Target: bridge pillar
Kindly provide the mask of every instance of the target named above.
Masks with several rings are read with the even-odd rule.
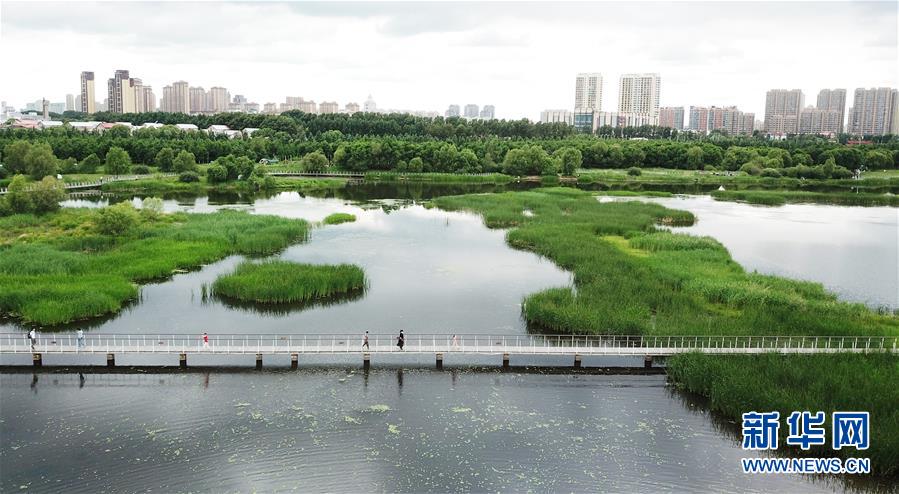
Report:
[[[186,353],[180,353],[179,356],[179,367],[183,369],[188,367],[187,366],[187,357]]]
[[[436,369],[441,370],[443,369],[443,353],[436,353]]]
[[[261,353],[257,353],[256,356],[255,367],[257,370],[261,370],[263,365],[263,357]]]
[[[107,353],[106,355],[107,367],[111,368],[115,367],[115,355],[112,353]]]
[[[42,367],[42,354],[40,353],[33,353],[33,367]]]
[[[508,353],[504,353],[502,357],[503,359],[502,364],[502,368],[505,369],[509,369],[510,367],[510,356]]]
[[[363,369],[367,371],[370,367],[370,353],[364,351],[363,356]]]
[[[297,370],[298,368],[298,354],[296,353],[291,353],[290,357],[291,359],[291,369],[293,370]]]
[[[582,365],[581,356],[580,354],[575,354],[574,357],[574,367],[577,368],[581,368]]]
[[[648,355],[644,357],[644,368],[648,368],[646,369],[652,368],[652,363],[653,361],[652,356]]]

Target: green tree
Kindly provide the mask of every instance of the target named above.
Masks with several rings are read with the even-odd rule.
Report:
[[[97,169],[101,164],[99,157],[95,153],[91,153],[91,154],[84,158],[81,163],[80,168],[82,173],[95,173]]]
[[[18,174],[13,177],[9,185],[6,197],[7,206],[14,213],[26,213],[33,210],[33,204],[28,182],[24,175]]]
[[[129,172],[131,165],[131,159],[127,151],[120,147],[114,146],[106,152],[105,171],[106,173],[116,175],[125,174]]]
[[[174,153],[173,149],[169,147],[164,147],[157,153],[155,157],[154,162],[161,172],[168,172],[172,171],[173,167]]]
[[[228,180],[228,169],[224,166],[220,164],[216,161],[207,168],[207,178],[210,183],[220,183],[224,182]]]
[[[22,140],[16,140],[4,146],[3,151],[3,162],[5,167],[10,173],[15,174],[27,173],[25,162],[25,157],[32,146],[28,141]]]
[[[58,162],[49,144],[42,143],[31,146],[24,158],[25,166],[27,172],[32,179],[39,180],[46,176],[50,175],[55,176],[57,172]]]
[[[541,175],[547,170],[553,169],[552,165],[552,161],[548,154],[540,146],[532,145],[527,145],[522,147],[510,150],[506,155],[503,164],[503,172],[509,175],[518,176]]]
[[[421,173],[424,168],[423,160],[419,157],[416,156],[409,160],[407,168],[409,172],[414,173]]]
[[[128,232],[136,225],[140,219],[138,213],[130,202],[122,202],[111,206],[97,209],[94,221],[97,231],[102,234],[109,235],[122,235]]]
[[[703,159],[703,149],[698,146],[691,146],[687,151],[687,160],[686,160],[688,168],[694,170],[703,169],[704,162]]]
[[[865,156],[865,167],[870,170],[887,169],[891,168],[893,165],[893,158],[889,151],[884,149],[880,149],[876,150],[872,150],[867,152]]]
[[[64,200],[66,196],[65,187],[62,181],[58,180],[54,177],[46,176],[39,182],[33,185],[30,191],[34,213],[42,213],[54,211],[60,209],[60,202]]]
[[[196,171],[196,160],[194,154],[185,150],[181,150],[173,160],[173,167],[174,171],[179,173],[187,171]]]
[[[575,171],[582,166],[583,160],[583,156],[580,150],[570,146],[557,149],[553,154],[553,156],[558,162],[561,175],[570,176],[574,175]]]
[[[325,172],[329,164],[327,157],[319,151],[318,151],[308,153],[300,159],[300,164],[303,170],[303,171],[311,173],[320,173]]]

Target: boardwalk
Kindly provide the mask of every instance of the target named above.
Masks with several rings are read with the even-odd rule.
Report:
[[[359,172],[347,172],[333,171],[331,172],[271,172],[267,174],[274,177],[305,177],[328,178],[348,178],[363,179],[366,174]]]
[[[39,334],[33,349],[25,333],[1,333],[0,338],[0,354],[34,354],[35,365],[40,365],[43,354],[105,354],[113,366],[116,354],[178,354],[185,367],[188,354],[225,355],[255,354],[260,368],[263,355],[290,355],[295,364],[298,354],[362,354],[366,366],[371,354],[434,354],[440,367],[445,354],[502,355],[506,367],[512,355],[555,355],[572,356],[577,367],[582,356],[641,356],[651,363],[651,358],[689,352],[723,355],[772,353],[789,354],[818,354],[890,352],[899,354],[899,337],[729,336],[595,336],[519,335],[497,336],[474,334],[435,334],[407,335],[403,351],[396,346],[395,335],[369,334],[369,347],[363,349],[362,334],[349,335],[311,334],[302,335],[242,334],[223,334],[209,335],[209,342],[205,345],[200,335],[96,334],[86,335],[80,346],[75,333]]]
[[[100,188],[103,184],[107,183],[127,181],[133,181],[143,179],[159,177],[171,177],[177,175],[173,173],[162,173],[164,174],[144,175],[120,175],[104,177],[99,180],[87,182],[66,182],[64,186],[66,190],[95,189]],[[8,188],[0,188],[0,195],[4,195],[8,193]],[[25,188],[26,192],[31,188]]]

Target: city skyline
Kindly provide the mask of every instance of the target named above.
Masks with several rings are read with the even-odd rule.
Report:
[[[885,3],[829,4],[828,9],[816,9],[814,4],[732,4],[703,8],[701,4],[656,5],[651,9],[617,3],[544,5],[474,4],[463,11],[432,3],[416,12],[387,4],[360,4],[337,7],[324,4],[167,4],[165,10],[151,4],[28,4],[4,2],[0,30],[1,49],[9,66],[29,66],[29,77],[5,81],[0,98],[17,105],[42,97],[56,102],[79,92],[78,73],[87,70],[97,74],[97,93],[103,94],[107,75],[124,66],[154,88],[159,99],[162,87],[178,78],[206,88],[214,84],[239,90],[258,104],[283,101],[285,95],[299,94],[314,101],[360,102],[371,93],[384,108],[406,108],[444,113],[449,104],[466,101],[489,101],[499,109],[496,118],[537,120],[545,108],[574,108],[570,76],[584,71],[605,74],[602,109],[613,110],[618,99],[617,77],[631,72],[657,72],[666,80],[659,106],[732,105],[757,115],[764,115],[765,91],[775,87],[800,88],[809,96],[825,88],[896,87],[896,5]],[[187,29],[188,20],[171,22],[174,13],[187,20],[203,14],[211,25],[242,25],[228,36],[206,29]],[[681,28],[670,33],[659,23],[647,30],[640,16],[667,18]],[[776,18],[765,22],[771,27],[762,34],[738,27],[777,12]],[[812,33],[830,29],[833,49],[821,50]],[[691,43],[682,31],[702,28],[709,42]],[[604,18],[602,35],[590,37],[588,18]],[[570,46],[582,46],[596,54],[586,59]],[[308,29],[278,30],[289,22],[304,24]],[[630,28],[636,34],[620,41],[614,36]],[[476,21],[489,14],[492,25],[483,27]],[[547,63],[548,70],[533,71],[533,62]],[[656,41],[662,32],[672,35],[663,44]],[[786,26],[796,19],[802,19],[791,32]],[[50,42],[58,32],[67,42]],[[33,64],[34,59],[51,60],[51,64]],[[550,36],[557,30],[567,32],[566,37]],[[120,12],[123,22],[108,21]],[[142,20],[132,26],[126,20],[138,17]],[[701,9],[707,19],[693,19]],[[399,69],[415,65],[415,71]]]

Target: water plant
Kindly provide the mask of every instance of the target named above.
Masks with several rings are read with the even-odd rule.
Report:
[[[192,268],[235,254],[254,256],[270,255],[307,237],[307,224],[303,221],[231,211],[222,211],[212,214],[188,214],[134,215],[132,224],[125,231],[113,233],[100,231],[97,224],[100,214],[97,210],[64,209],[44,216],[18,215],[0,218],[0,311],[28,322],[42,324],[59,324],[98,316],[119,310],[126,301],[138,297],[138,283],[171,276],[175,270]]]
[[[335,225],[348,222],[352,222],[356,221],[356,216],[352,214],[346,213],[334,213],[324,218],[323,223],[327,225]]]
[[[240,264],[233,273],[221,276],[212,284],[212,290],[216,295],[239,300],[263,303],[284,303],[308,301],[363,290],[365,286],[365,277],[361,268],[349,264],[331,265],[321,265],[303,264],[280,260],[268,260],[261,262],[245,262]]]

